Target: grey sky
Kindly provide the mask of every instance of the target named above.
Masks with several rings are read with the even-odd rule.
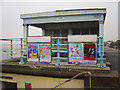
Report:
[[[20,14],[27,13],[43,12],[46,11],[52,11],[60,9],[77,9],[84,8],[105,7],[107,8],[106,21],[105,19],[104,30],[104,37],[105,41],[108,40],[117,40],[118,36],[118,3],[116,2],[13,2],[15,1],[11,2],[4,2],[7,1],[8,0],[4,0],[2,3],[2,33],[0,35],[2,34],[2,38],[9,38],[22,37],[23,33],[22,35],[23,29],[22,24],[22,19],[20,19]],[[39,35],[41,34],[41,30],[36,30],[36,33],[35,30],[34,32],[35,28],[30,28],[30,35],[35,35],[35,34]]]

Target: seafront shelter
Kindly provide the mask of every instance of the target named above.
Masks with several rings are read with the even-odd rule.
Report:
[[[34,26],[42,29],[42,37],[49,36],[50,36],[50,40],[49,43],[51,43],[51,57],[52,61],[54,59],[67,60],[69,59],[70,51],[70,45],[69,45],[71,42],[72,41],[72,43],[77,43],[81,42],[84,43],[89,43],[93,42],[96,44],[92,47],[96,46],[95,53],[97,55],[93,55],[97,58],[97,64],[100,60],[100,67],[103,67],[104,47],[103,43],[104,39],[104,24],[106,13],[106,8],[90,8],[88,9],[79,9],[63,10],[59,10],[47,12],[33,13],[21,14],[20,18],[23,19],[23,29],[24,35],[23,33],[24,41],[24,50],[26,50],[26,52],[24,52],[24,56],[26,54],[27,50],[27,40],[31,38],[28,33],[29,33],[29,26]],[[85,51],[85,47],[90,47],[84,44],[84,49]],[[59,39],[59,45],[58,42],[58,37]],[[79,45],[76,46],[79,47]],[[59,52],[58,50],[59,47]],[[73,40],[71,39],[75,39]],[[36,41],[37,43],[37,40]],[[76,41],[77,40],[79,41]],[[92,40],[94,41],[91,41]],[[91,48],[91,45],[90,46]],[[84,54],[85,56],[85,53]]]
[[[1,75],[0,81],[2,84],[3,89],[7,89],[11,88],[16,90],[22,88],[26,90],[30,90],[35,88],[39,89],[46,88],[53,90],[54,89],[61,88],[65,89],[69,88],[92,89],[102,88],[100,89],[107,88],[115,88],[119,86],[118,81],[119,79],[118,72],[114,70],[111,70],[110,67],[111,67],[109,63],[105,63],[104,51],[104,47],[103,43],[104,39],[104,24],[105,20],[106,10],[105,8],[93,8],[89,9],[81,9],[63,10],[59,10],[47,12],[21,14],[21,19],[23,19],[23,29],[24,35],[23,33],[24,38],[20,38],[21,44],[20,43],[21,49],[21,57],[19,58],[12,58],[8,60],[3,60],[1,64],[2,68],[0,72],[2,76]],[[42,36],[30,36],[29,33],[29,26],[32,26],[37,27],[42,29]],[[12,47],[12,43],[11,44],[11,52],[13,51]],[[24,49],[23,47],[24,44]],[[11,55],[12,57],[12,52]],[[27,54],[27,59],[26,57]]]

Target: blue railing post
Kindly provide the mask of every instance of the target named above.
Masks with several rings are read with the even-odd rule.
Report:
[[[103,62],[103,37],[100,37],[100,66],[98,67],[104,67]]]
[[[23,57],[23,47],[22,43],[23,39],[21,37],[21,59],[19,64],[24,64]]]
[[[100,44],[100,63],[99,67],[101,68],[104,67],[103,60],[103,28],[104,20],[100,20],[99,22],[99,26],[100,34],[99,38],[100,42],[99,40]]]
[[[11,59],[13,59],[13,50],[12,39],[11,42]]]
[[[95,44],[96,48],[95,47],[96,51],[96,61],[97,59],[97,54],[98,52],[97,43]]]
[[[60,38],[58,36],[57,41],[57,62],[56,66],[59,66],[60,64],[60,53],[59,44],[59,40]]]

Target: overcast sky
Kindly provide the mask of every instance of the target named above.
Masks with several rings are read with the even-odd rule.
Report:
[[[22,19],[20,19],[20,14],[27,13],[43,12],[48,11],[52,11],[60,9],[72,9],[89,8],[96,8],[103,7],[107,8],[107,12],[104,27],[104,37],[105,41],[108,40],[117,40],[118,38],[118,3],[117,1],[119,0],[102,0],[98,2],[96,0],[96,2],[89,0],[89,2],[86,0],[83,2],[70,2],[72,1],[66,2],[48,2],[45,0],[45,2],[38,2],[35,0],[29,0],[29,2],[23,2],[23,0],[20,1],[18,0],[20,2],[15,2],[15,0],[2,0],[2,3],[0,3],[0,11],[2,6],[2,12],[0,12],[1,16],[0,14],[0,19],[2,19],[2,23],[0,20],[0,25],[2,32],[1,31],[0,36],[2,36],[2,38],[9,38],[22,37],[23,35],[23,28],[22,23],[23,25]],[[30,35],[41,35],[41,30],[36,30],[36,33],[35,30],[34,32],[35,28],[30,27]]]

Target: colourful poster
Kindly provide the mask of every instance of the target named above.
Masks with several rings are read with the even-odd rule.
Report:
[[[96,46],[93,42],[93,44],[87,43],[88,44],[84,44],[84,62],[87,63],[96,63],[96,57],[97,53],[96,50]]]
[[[27,44],[28,51],[27,60],[30,61],[38,61],[38,44]]]
[[[39,44],[39,50],[38,48],[39,57],[39,61],[42,62],[46,62],[50,63],[51,61],[51,45],[49,44]]]
[[[83,56],[82,51],[83,53],[82,48],[82,44],[80,43],[69,43],[69,63],[82,63],[83,61]]]

